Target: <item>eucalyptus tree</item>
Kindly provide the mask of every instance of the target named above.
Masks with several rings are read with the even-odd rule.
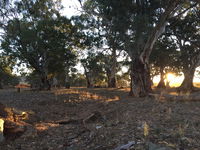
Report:
[[[2,89],[5,84],[9,85],[8,84],[14,85],[12,84],[17,82],[17,79],[15,76],[15,75],[12,74],[13,68],[16,63],[8,56],[7,56],[2,53],[0,55],[0,89]],[[12,82],[15,81],[16,81],[16,82]]]
[[[50,89],[50,83],[48,77],[49,72],[49,68],[55,68],[60,60],[70,51],[72,47],[72,43],[75,41],[74,34],[77,30],[72,24],[70,20],[64,17],[60,16],[59,11],[60,5],[59,1],[49,0],[38,0],[34,1],[23,0],[15,2],[15,6],[18,11],[18,17],[10,19],[5,29],[5,36],[2,42],[2,47],[5,52],[9,55],[19,59],[22,62],[26,63],[37,72],[40,77],[41,81],[40,89]]]
[[[88,24],[89,28],[91,28],[91,25],[94,29],[95,27],[95,32],[97,33],[100,44],[97,46],[102,50],[102,54],[106,54],[103,52],[108,51],[110,52],[109,55],[110,60],[109,63],[105,64],[107,65],[107,72],[111,72],[109,74],[108,83],[108,87],[116,87],[116,82],[117,64],[117,60],[118,54],[117,56],[117,51],[121,50],[121,45],[119,37],[117,31],[118,28],[116,24],[115,26],[115,21],[113,16],[108,13],[109,14],[103,14],[99,12],[100,10],[97,13],[93,10],[97,10],[99,6],[98,3],[99,5],[98,1],[94,1],[88,0],[84,2],[83,7],[84,14],[95,21],[96,24]],[[108,56],[107,54],[106,58]],[[106,18],[108,19],[103,19]]]
[[[184,74],[184,79],[180,87],[180,90],[192,90],[193,88],[193,81],[195,70],[199,65],[200,67],[200,14],[199,16],[200,12],[199,6],[197,6],[190,10],[184,17],[173,19],[170,21],[174,22],[174,25],[169,27],[169,31],[170,29],[171,31],[170,35],[174,35],[172,37],[174,41],[175,41],[179,51],[179,57],[178,61],[181,68],[181,70]]]
[[[176,72],[178,72],[179,68],[176,64],[177,64],[178,54],[177,48],[176,45],[172,39],[167,37],[166,35],[162,35],[155,44],[154,49],[151,56],[150,57],[150,63],[152,66],[154,71],[157,70],[155,75],[160,75],[160,80],[157,86],[159,88],[166,88],[165,81],[166,77],[166,73],[171,71]]]
[[[89,88],[93,88],[97,82],[97,81],[102,80],[103,80],[104,76],[103,66],[101,62],[101,59],[98,54],[97,54],[93,52],[89,51],[87,54],[86,58],[81,59],[81,63],[84,69],[84,72],[86,77],[87,83],[87,87]]]
[[[49,72],[52,76],[52,78],[54,77],[61,83],[59,84],[66,87],[64,88],[70,88],[71,84],[71,81],[70,74],[75,72],[77,71],[75,67],[77,63],[77,56],[76,51],[71,47],[67,47],[69,48],[64,50],[66,51],[61,51],[61,52],[59,55],[57,51],[56,54],[57,55],[52,56],[54,60],[49,62]]]
[[[159,37],[165,30],[166,25],[170,22],[167,21],[172,17],[178,17],[190,8],[199,3],[192,1],[188,2],[183,0],[152,1],[140,0],[132,1],[134,0],[115,0],[109,1],[99,0],[91,1],[93,0],[88,0],[87,4],[91,2],[94,9],[91,9],[91,13],[104,20],[110,20],[111,17],[113,17],[113,21],[112,25],[116,27],[117,34],[121,38],[123,45],[124,43],[123,49],[127,51],[132,60],[131,71],[132,69],[131,78],[131,89],[130,94],[137,97],[142,96],[146,96],[151,90],[151,85],[149,63],[149,58],[152,51],[155,43]],[[186,3],[190,4],[181,12],[179,12],[180,8],[184,7]]]

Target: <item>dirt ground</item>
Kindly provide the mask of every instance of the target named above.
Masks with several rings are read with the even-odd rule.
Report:
[[[128,89],[106,89],[102,88],[96,89],[74,88],[71,89],[55,89],[49,92],[45,91],[42,92],[26,90],[19,93],[14,89],[6,90],[0,90],[0,102],[14,110],[24,112],[28,115],[22,120],[27,124],[26,132],[15,140],[7,140],[0,145],[0,150],[111,150],[116,149],[120,146],[131,142],[136,143],[129,149],[136,150],[143,150],[147,149],[152,150],[200,150],[200,101],[184,100],[174,101],[170,101],[157,98],[133,98],[128,96]]]

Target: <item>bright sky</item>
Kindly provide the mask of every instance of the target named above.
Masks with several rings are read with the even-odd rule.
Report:
[[[64,7],[63,11],[61,13],[69,18],[74,15],[79,15],[81,10],[81,7],[79,2],[77,1],[79,0],[62,0],[62,4]]]

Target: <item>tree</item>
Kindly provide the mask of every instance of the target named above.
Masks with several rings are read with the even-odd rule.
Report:
[[[118,58],[116,57],[113,58],[113,50],[110,51],[110,49],[107,49],[102,52],[101,50],[98,54],[97,53],[100,62],[102,66],[104,71],[107,78],[107,87],[110,88],[115,88],[117,83],[117,78],[115,77],[117,77],[116,73],[120,71],[123,64],[122,62],[117,62],[117,60],[114,61],[114,65],[113,63],[113,59],[116,59]],[[117,54],[119,55],[115,54],[115,56],[121,55],[120,54],[122,53]],[[112,72],[114,69],[114,73]]]
[[[176,44],[169,38],[165,35],[163,35],[156,43],[154,49],[151,56],[150,57],[150,62],[154,68],[154,72],[156,68],[157,70],[157,74],[154,75],[160,75],[160,80],[157,86],[159,88],[166,88],[165,82],[166,74],[169,70],[178,72],[176,71],[178,70],[175,64],[177,57],[178,53],[176,49]]]
[[[142,96],[147,96],[150,91],[151,93],[151,85],[149,63],[149,58],[155,43],[159,37],[164,31],[169,19],[181,8],[185,1],[176,0],[160,1],[150,1],[138,0],[134,1],[130,0],[118,0],[108,1],[96,0],[92,6],[97,6],[95,10],[94,8],[92,13],[103,18],[101,19],[110,20],[105,16],[111,16],[114,17],[114,25],[118,27],[118,33],[123,41],[124,45],[124,49],[128,52],[132,60],[132,64],[131,69],[132,70],[131,77],[131,89],[130,94],[137,97]],[[190,2],[192,6],[188,6],[184,11],[197,4],[197,3]],[[179,12],[178,16],[183,13],[184,12]],[[92,2],[91,0],[88,2]]]
[[[110,87],[115,88],[116,86],[117,60],[117,51],[121,50],[121,45],[118,32],[118,26],[114,23],[116,22],[114,17],[108,13],[101,13],[101,10],[99,9],[103,9],[105,8],[101,7],[99,1],[94,1],[88,0],[84,3],[83,8],[85,15],[95,20],[96,24],[88,24],[88,26],[95,28],[95,32],[97,33],[99,40],[101,43],[102,44],[98,44],[102,50],[102,53],[104,53],[104,51],[108,51],[110,52],[109,61],[110,59],[109,63],[106,63],[107,67],[106,72],[108,73],[109,71],[108,78],[108,87]],[[100,10],[97,12],[93,11],[95,10]]]
[[[17,58],[23,62],[27,63],[30,67],[34,69],[40,77],[41,81],[40,89],[50,89],[51,86],[48,77],[49,72],[49,68],[56,68],[60,64],[59,60],[64,60],[65,55],[69,55],[68,54],[72,47],[72,43],[76,43],[73,36],[77,29],[72,25],[70,20],[64,17],[60,16],[58,7],[59,3],[52,1],[54,0],[31,1],[23,0],[19,2],[16,2],[16,6],[21,17],[9,20],[8,24],[5,29],[5,37],[2,43],[2,48],[6,51],[8,55],[12,55],[13,57]]]
[[[79,87],[86,87],[87,86],[86,79],[85,75],[80,73],[73,73],[72,76],[72,81],[71,82],[72,86]]]
[[[13,85],[17,84],[18,81],[16,80],[18,80],[17,77],[16,77],[12,74],[13,66],[16,64],[8,57],[10,56],[4,56],[2,52],[0,58],[0,89],[2,89],[4,85]]]
[[[169,34],[173,35],[173,40],[176,41],[176,44],[179,50],[179,65],[181,66],[181,70],[184,74],[184,79],[180,87],[180,90],[186,90],[191,91],[193,88],[193,81],[195,70],[199,65],[200,67],[200,43],[199,45],[200,33],[199,34],[200,21],[199,16],[200,10],[196,7],[192,9],[183,17],[170,20],[175,23],[174,24],[173,26],[169,27],[171,31]]]
[[[96,82],[103,79],[104,77],[103,67],[101,63],[100,62],[100,57],[94,53],[92,53],[89,51],[86,58],[82,59],[81,60],[82,65],[83,65],[86,78],[87,82],[87,86],[88,88],[92,88],[94,87]]]
[[[62,84],[60,85],[67,87],[65,88],[70,88],[70,82],[71,78],[70,77],[70,73],[76,72],[76,69],[74,68],[77,63],[77,55],[73,48],[68,45],[68,49],[65,49],[65,51],[61,51],[61,54],[55,54],[59,57],[56,58],[54,54],[54,61],[50,61],[49,68],[49,73],[53,75],[52,76],[58,79]]]

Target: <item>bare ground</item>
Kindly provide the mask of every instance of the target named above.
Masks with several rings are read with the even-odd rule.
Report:
[[[22,120],[26,123],[27,128],[26,132],[15,140],[8,140],[0,145],[0,150],[110,150],[133,141],[137,143],[129,149],[138,150],[151,149],[151,147],[147,148],[148,143],[152,143],[157,146],[164,147],[167,149],[182,150],[200,150],[200,101],[185,100],[171,101],[161,99],[147,98],[133,98],[128,96],[128,89],[96,89],[74,88],[69,90],[63,89],[59,89],[48,92],[23,91],[17,94],[16,90],[0,90],[0,102],[16,110],[23,111],[29,115]],[[100,114],[96,116],[95,114]]]

